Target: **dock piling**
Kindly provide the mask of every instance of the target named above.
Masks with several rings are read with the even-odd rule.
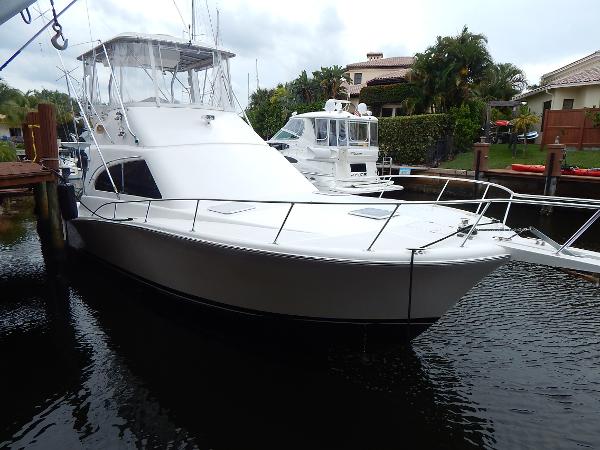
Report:
[[[561,175],[562,162],[565,149],[565,145],[561,144],[548,144],[547,149],[546,162],[544,175],[545,175],[544,195],[551,196],[555,196],[558,184],[558,180]],[[548,215],[552,214],[553,210],[553,206],[543,206],[541,209],[541,214]]]

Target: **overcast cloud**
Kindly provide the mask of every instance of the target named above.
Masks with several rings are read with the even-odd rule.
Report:
[[[216,27],[216,7],[220,12],[220,30],[222,46],[237,54],[232,63],[234,89],[245,106],[247,95],[247,78],[250,73],[251,91],[256,87],[256,58],[260,87],[269,87],[294,78],[304,69],[310,72],[322,66],[341,65],[364,60],[367,52],[379,50],[386,56],[407,56],[423,50],[434,42],[437,35],[456,34],[466,24],[471,31],[485,34],[489,41],[489,50],[496,61],[513,63],[522,68],[531,83],[537,83],[543,74],[600,49],[597,33],[600,5],[599,0],[573,0],[567,3],[556,0],[504,0],[499,2],[467,0],[449,2],[444,0],[398,1],[311,0],[293,1],[208,0],[210,19],[204,1],[196,0],[198,29],[206,40],[212,40],[212,32]],[[79,0],[61,19],[65,35],[69,38],[70,48],[62,54],[68,69],[77,69],[72,73],[79,78],[81,74],[76,56],[89,48],[90,32],[93,39],[107,39],[120,32],[134,31],[182,36],[186,28],[172,0]],[[59,60],[49,42],[49,35],[43,34],[0,74],[5,81],[22,90],[47,88],[65,90],[64,79],[60,81]],[[0,60],[4,63],[43,23],[39,16],[32,25],[24,24],[19,15],[0,26]],[[191,0],[175,0],[186,23],[190,22]],[[32,10],[32,16],[38,17],[37,7],[48,14],[49,0],[39,0]],[[57,10],[62,9],[69,0],[55,0]]]

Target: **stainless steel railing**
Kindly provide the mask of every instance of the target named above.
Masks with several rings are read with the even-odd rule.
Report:
[[[464,228],[466,236],[460,246],[463,247],[473,234],[491,205],[496,204],[506,204],[506,209],[502,222],[498,221],[506,231],[512,231],[506,225],[507,218],[512,204],[520,204],[540,206],[547,206],[594,210],[592,216],[556,251],[557,255],[565,251],[588,229],[600,218],[600,200],[563,197],[553,197],[515,193],[511,190],[501,185],[484,181],[435,176],[419,175],[397,175],[389,178],[423,178],[440,180],[445,182],[436,200],[409,200],[391,201],[384,199],[377,201],[344,201],[306,201],[262,200],[227,198],[180,198],[121,200],[112,200],[103,203],[94,210],[90,210],[91,214],[106,220],[112,220],[97,213],[108,205],[113,207],[113,220],[123,221],[117,218],[117,205],[134,204],[147,204],[143,222],[147,224],[152,204],[167,202],[191,202],[195,205],[192,223],[191,232],[195,231],[200,202],[227,202],[269,204],[285,204],[289,207],[279,227],[272,243],[276,244],[293,210],[296,205],[313,205],[378,206],[393,206],[393,210],[379,229],[366,250],[370,251],[385,230],[400,206],[407,205],[433,205],[444,206],[477,205],[475,223]],[[474,199],[440,200],[451,182],[464,183],[485,186],[484,192],[481,198]],[[507,194],[508,198],[501,198],[487,197],[490,188],[496,188]],[[424,248],[432,244],[425,244]]]

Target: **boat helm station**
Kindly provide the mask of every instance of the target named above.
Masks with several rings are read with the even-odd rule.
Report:
[[[403,189],[388,178],[378,176],[376,164],[378,159],[378,119],[372,116],[364,103],[359,104],[353,112],[348,111],[354,104],[346,100],[328,99],[323,111],[292,115],[288,122],[268,141],[269,145],[277,149],[307,178],[321,191],[355,194],[377,193]]]

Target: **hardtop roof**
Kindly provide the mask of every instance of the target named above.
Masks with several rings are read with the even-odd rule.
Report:
[[[151,34],[127,32],[116,35],[104,43],[108,50],[113,44],[126,43],[136,43],[149,42],[156,46],[160,46],[161,49],[170,49],[178,51],[180,55],[180,61],[179,70],[184,71],[189,69],[206,67],[213,64],[212,54],[217,51],[227,58],[235,57],[235,54],[226,50],[218,48],[213,45],[199,42],[191,42],[184,39],[162,34]],[[81,55],[76,59],[81,60],[95,57],[96,62],[103,62],[105,58],[102,42],[95,47]]]

